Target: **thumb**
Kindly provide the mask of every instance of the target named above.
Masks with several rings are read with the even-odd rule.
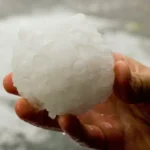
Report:
[[[131,71],[128,65],[123,61],[119,61],[117,62],[116,62],[114,70],[115,72],[115,78],[114,91],[117,96],[126,102],[131,103],[143,103],[150,102],[150,71],[148,68],[147,70],[140,73],[134,72]]]

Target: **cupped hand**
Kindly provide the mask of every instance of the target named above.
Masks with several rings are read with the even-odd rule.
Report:
[[[54,120],[48,117],[48,112],[45,110],[39,110],[30,104],[27,100],[22,98],[17,101],[15,108],[17,114],[19,118],[33,125],[46,129],[59,131],[64,132],[80,144],[92,148],[106,150],[149,150],[150,148],[150,96],[150,68],[149,68],[134,60],[125,56],[115,53],[114,52],[115,66],[114,65],[115,78],[114,89],[112,94],[105,103],[96,105],[95,107],[84,114],[77,116],[69,115],[61,116],[57,116]],[[18,93],[12,82],[12,75],[11,73],[4,78],[4,86],[7,92],[13,94],[18,95]]]

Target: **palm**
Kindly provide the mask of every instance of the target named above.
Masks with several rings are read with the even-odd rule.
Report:
[[[116,78],[114,88],[114,92],[104,104],[100,104],[96,106],[92,109],[86,113],[76,117],[71,115],[58,117],[54,120],[48,117],[48,112],[44,110],[45,111],[40,111],[29,104],[27,100],[23,99],[19,100],[16,105],[16,112],[19,117],[23,120],[34,125],[51,130],[64,131],[72,137],[79,140],[79,142],[82,142],[93,148],[97,148],[98,149],[103,148],[106,150],[140,150],[145,150],[149,149],[150,145],[148,144],[150,136],[150,123],[148,119],[150,118],[149,114],[150,110],[150,104],[128,104],[123,101],[137,99],[140,102],[143,95],[136,97],[136,90],[134,94],[131,92],[130,85],[128,85],[128,69],[121,64],[117,64],[115,68]],[[141,64],[131,59],[122,56],[117,54],[114,54],[115,61],[118,62],[121,60],[125,61],[128,65],[131,71],[134,75],[143,73],[150,74],[147,68]],[[18,94],[12,83],[11,74],[5,78],[4,83],[4,87],[9,93]]]
[[[148,110],[147,112],[147,114],[145,110],[145,115],[143,115],[143,106],[137,105],[126,104],[121,101],[114,95],[112,95],[106,103],[101,105],[97,105],[96,107],[80,117],[81,121],[86,124],[93,125],[99,127],[103,132],[107,140],[108,144],[107,143],[108,149],[109,150],[133,150],[141,150],[145,149],[145,150],[149,149],[150,145],[148,140],[150,137],[150,121],[148,122]],[[147,110],[149,109],[150,112],[150,105],[148,106],[147,104]]]

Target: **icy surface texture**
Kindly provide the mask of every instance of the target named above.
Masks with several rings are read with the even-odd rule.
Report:
[[[113,70],[114,64],[114,60],[111,52],[103,40],[102,36],[98,32],[95,26],[89,22],[87,18],[82,14],[77,14],[77,15],[66,18],[60,21],[56,21],[48,25],[42,29],[37,29],[36,33],[29,30],[20,31],[19,35],[19,39],[14,51],[13,64],[13,80],[14,84],[17,88],[21,96],[27,98],[31,103],[40,105],[42,109],[45,108],[49,111],[49,115],[52,117],[56,115],[62,115],[67,113],[71,113],[76,115],[84,112],[91,108],[96,104],[104,102],[108,97],[111,94],[114,81],[114,74]]]

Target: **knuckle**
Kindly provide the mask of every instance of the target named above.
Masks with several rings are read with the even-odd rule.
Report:
[[[132,97],[132,101],[137,102],[135,103],[140,103],[144,101],[144,103],[147,99],[147,92],[148,94],[147,90],[147,86],[144,82],[144,80],[141,75],[135,74],[134,74],[132,78],[131,84],[131,88],[133,96]]]

